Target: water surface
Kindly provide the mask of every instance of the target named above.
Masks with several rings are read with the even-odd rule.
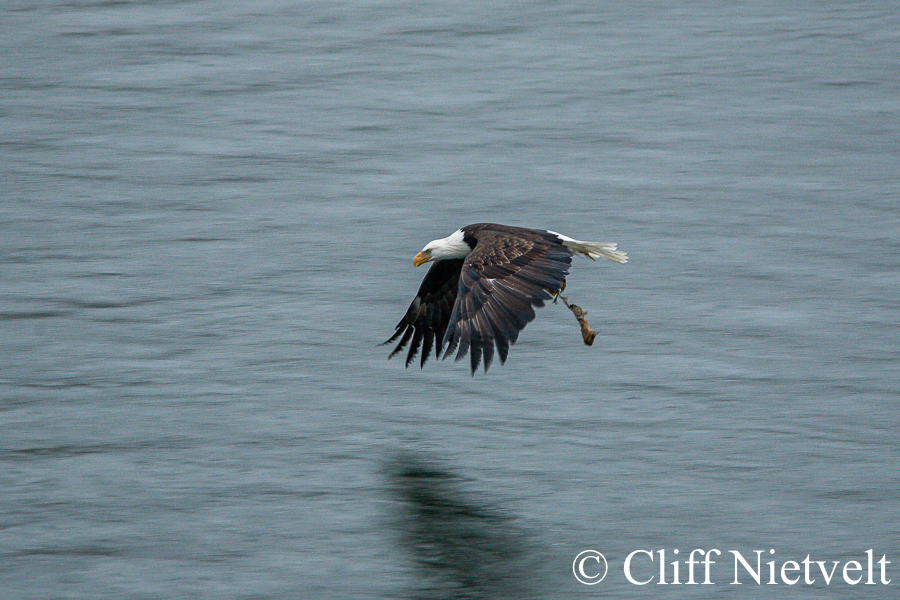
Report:
[[[729,586],[727,572],[714,586],[632,586],[622,576],[623,559],[634,549],[776,550],[777,560],[860,560],[867,548],[887,555],[895,582],[900,582],[900,479],[898,473],[900,262],[898,191],[900,18],[892,2],[827,2],[803,8],[772,5],[513,3],[69,2],[11,2],[0,8],[0,533],[0,585],[8,598],[389,598],[758,597],[758,585]],[[377,345],[390,336],[423,276],[410,259],[427,242],[477,220],[547,228],[581,239],[618,242],[632,257],[627,266],[576,260],[566,290],[602,334],[591,348],[583,347],[575,320],[561,305],[543,308],[512,349],[508,363],[470,378],[466,363],[438,362],[407,370]],[[819,583],[775,588],[780,598],[865,598],[889,595],[891,588]],[[570,570],[575,554],[591,547],[607,555],[611,575],[594,588],[576,583]],[[474,568],[460,540],[473,540]]]

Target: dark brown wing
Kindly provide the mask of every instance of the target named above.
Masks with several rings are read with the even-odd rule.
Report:
[[[460,271],[464,262],[462,258],[438,261],[432,264],[407,312],[397,325],[395,334],[383,344],[392,343],[402,335],[400,341],[388,358],[395,356],[412,340],[405,363],[407,367],[413,361],[421,346],[422,351],[419,365],[423,366],[428,358],[435,341],[439,344],[434,349],[436,359],[440,357],[445,333],[457,295]]]
[[[456,302],[443,341],[448,344],[444,359],[458,349],[456,360],[461,360],[468,352],[473,375],[483,356],[485,372],[492,362],[495,344],[501,363],[505,362],[510,345],[515,343],[519,333],[535,316],[533,307],[541,307],[551,296],[548,291],[558,291],[564,282],[571,262],[572,252],[554,235],[543,231],[504,227],[466,232],[477,239],[477,243],[462,265]]]

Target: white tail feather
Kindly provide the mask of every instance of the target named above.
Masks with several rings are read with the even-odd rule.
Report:
[[[617,250],[617,243],[598,243],[575,241],[570,242],[564,241],[564,244],[574,252],[582,254],[593,260],[599,257],[602,257],[618,263],[626,263],[628,259],[627,253]]]
[[[628,259],[627,253],[617,250],[617,243],[605,243],[587,242],[576,240],[564,235],[550,231],[561,239],[566,247],[570,248],[573,252],[582,254],[593,260],[599,257],[605,258],[618,263],[626,263]]]

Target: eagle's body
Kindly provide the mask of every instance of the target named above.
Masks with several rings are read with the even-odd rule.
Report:
[[[402,336],[391,357],[399,352],[409,343],[406,365],[411,363],[421,348],[421,366],[426,362],[433,348],[435,357],[447,356],[458,350],[456,361],[469,354],[473,375],[483,356],[485,372],[492,362],[495,346],[502,364],[506,360],[509,348],[517,339],[519,332],[536,316],[532,307],[540,307],[563,288],[573,254],[580,253],[592,259],[601,256],[620,263],[628,261],[626,254],[616,250],[616,244],[582,242],[551,231],[484,223],[464,226],[446,238],[432,241],[414,258],[414,265],[434,261],[418,292],[387,344]]]

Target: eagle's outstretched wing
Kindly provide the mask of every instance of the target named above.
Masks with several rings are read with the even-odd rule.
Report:
[[[442,342],[448,344],[444,358],[458,349],[456,360],[460,360],[469,352],[472,374],[476,370],[483,356],[485,372],[493,360],[495,343],[501,363],[505,362],[510,345],[516,342],[519,332],[536,317],[533,307],[540,307],[552,297],[548,291],[555,292],[561,289],[571,263],[572,252],[557,235],[544,231],[515,228],[487,229],[472,232],[478,242],[462,264],[456,298]]]
[[[438,346],[434,347],[435,358],[440,357],[443,347],[444,336],[457,295],[460,273],[464,258],[438,261],[432,264],[408,310],[396,327],[395,334],[383,344],[392,343],[402,335],[399,343],[390,355],[391,358],[398,353],[411,341],[405,363],[407,367],[413,361],[421,346],[421,354],[420,365],[424,365],[436,341]]]

